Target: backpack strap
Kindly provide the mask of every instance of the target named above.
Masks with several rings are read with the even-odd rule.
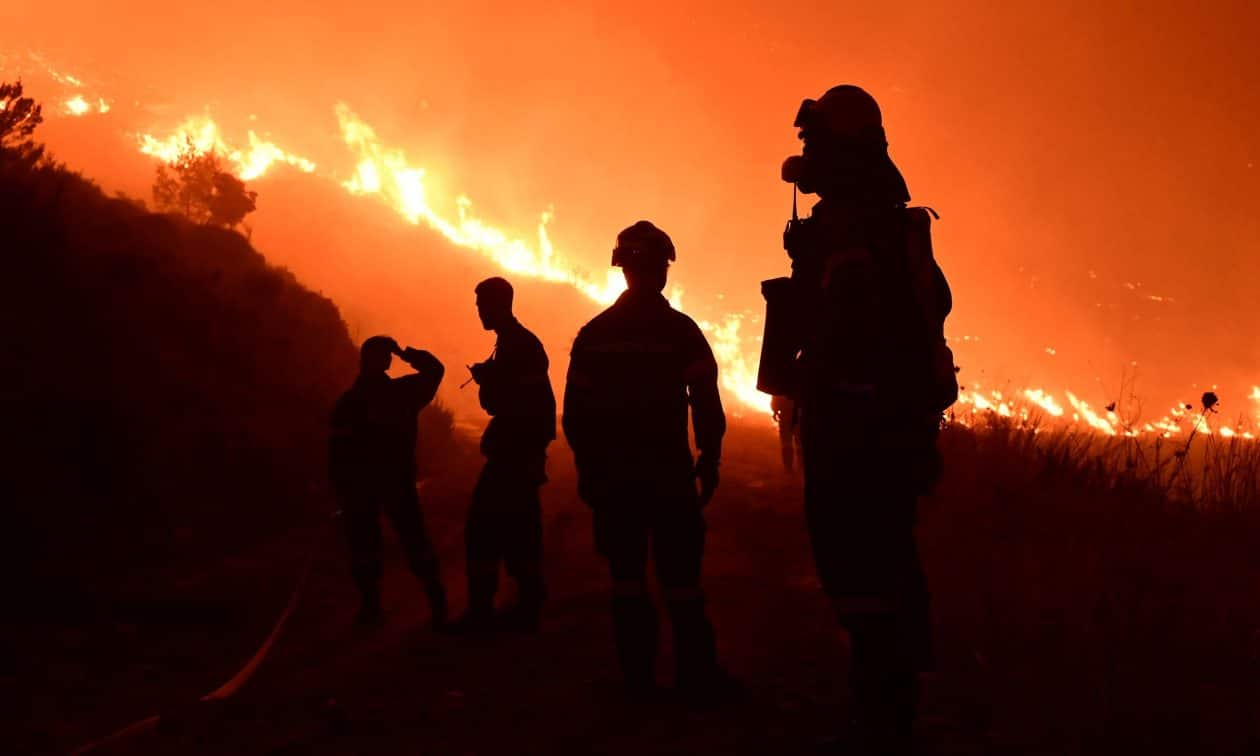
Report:
[[[944,336],[944,321],[952,309],[952,296],[943,273],[934,258],[931,240],[931,221],[940,217],[931,207],[912,207],[906,209],[906,247],[914,294],[930,341],[928,395],[928,406],[936,413],[943,412],[957,400],[959,391],[953,354]]]
[[[909,207],[905,209],[906,227],[906,253],[916,298],[927,322],[933,329],[943,328],[943,320],[952,308],[947,284],[942,285],[944,278],[935,259],[931,239],[931,224],[934,219],[939,219],[939,215],[930,207]]]

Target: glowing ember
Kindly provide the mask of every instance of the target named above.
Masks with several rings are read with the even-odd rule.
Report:
[[[77,95],[65,101],[64,106],[67,112],[77,116],[85,114],[91,110],[91,105],[80,95]]]
[[[72,75],[65,73],[54,68],[45,61],[43,57],[37,54],[31,53],[30,58],[44,67],[49,76],[59,83],[71,87],[81,87],[85,84],[82,80]]]
[[[65,100],[62,104],[62,109],[65,114],[73,116],[82,116],[94,112],[102,114],[107,113],[111,110],[110,104],[103,98],[98,98],[95,105],[87,99],[82,94],[77,94]]]

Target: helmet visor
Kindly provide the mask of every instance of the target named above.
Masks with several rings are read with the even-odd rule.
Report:
[[[793,124],[794,127],[804,129],[816,119],[816,109],[817,101],[811,98],[806,98],[802,102],[799,108]]]

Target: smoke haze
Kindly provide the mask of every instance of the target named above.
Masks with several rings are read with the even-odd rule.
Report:
[[[1260,173],[1260,57],[1251,37],[1260,13],[1251,3],[1212,3],[1211,10],[1180,3],[973,3],[892,7],[818,2],[775,11],[763,4],[596,3],[585,5],[358,3],[314,11],[310,3],[229,1],[181,8],[150,2],[20,4],[0,24],[0,45],[10,69],[31,51],[116,98],[114,109],[98,118],[51,118],[41,131],[59,158],[110,188],[147,196],[153,164],[135,153],[133,130],[168,131],[189,115],[209,113],[238,139],[250,128],[345,178],[355,162],[342,143],[332,106],[343,100],[426,171],[426,191],[447,208],[465,193],[483,218],[530,239],[542,211],[554,209],[550,238],[567,258],[602,276],[616,231],[646,217],[673,235],[680,257],[672,278],[684,290],[684,307],[704,317],[761,308],[757,282],[787,270],[779,233],[790,210],[790,188],[778,180],[779,163],[799,148],[791,121],[800,100],[841,82],[858,83],[880,100],[893,156],[909,181],[914,200],[941,212],[934,241],[958,303],[948,325],[967,383],[1068,388],[1098,406],[1117,398],[1122,371],[1137,371],[1137,389],[1159,412],[1219,383],[1226,413],[1255,413],[1245,394],[1260,380],[1258,177]],[[399,329],[420,340],[433,313],[454,307],[444,338],[462,361],[482,358],[493,340],[476,329],[470,284],[494,271],[363,200],[309,186],[306,177],[276,169],[251,184],[261,193],[253,240],[262,251],[332,297],[364,331]],[[574,329],[597,309],[590,301],[540,285],[521,294],[523,317],[536,319],[554,359],[563,356]],[[49,103],[57,97],[31,77],[28,92]]]

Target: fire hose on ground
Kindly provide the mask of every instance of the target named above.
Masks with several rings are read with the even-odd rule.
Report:
[[[203,703],[223,701],[236,694],[251,679],[275,645],[283,630],[297,607],[315,561],[329,530],[326,526],[321,525],[300,573],[298,580],[276,622],[253,656],[229,679],[219,687],[197,699]],[[76,756],[89,753],[107,745],[153,730],[162,720],[162,714],[155,714],[134,722],[106,736],[85,744],[72,752]],[[341,512],[335,512],[328,519],[328,523],[334,522]]]

